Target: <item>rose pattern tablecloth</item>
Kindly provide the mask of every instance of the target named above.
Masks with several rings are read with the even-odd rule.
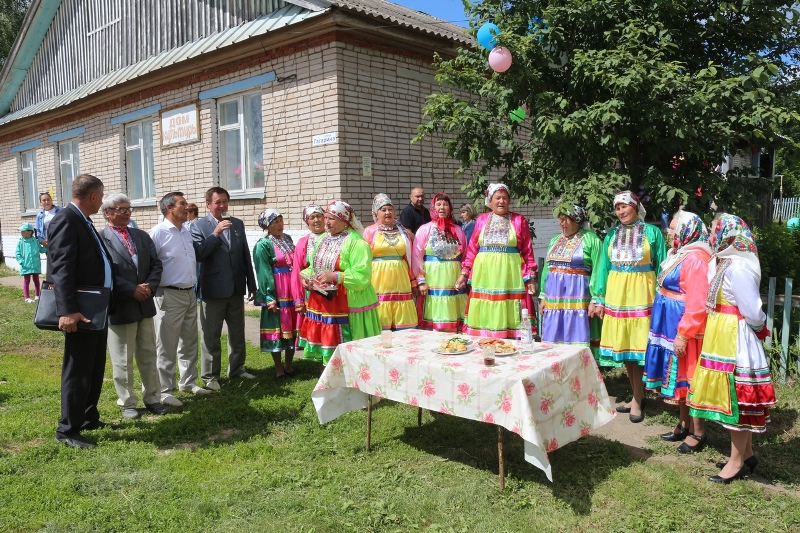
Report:
[[[495,366],[484,366],[480,347],[461,355],[442,355],[435,353],[441,341],[454,335],[430,331],[408,330],[394,333],[391,348],[382,348],[379,335],[339,345],[311,394],[321,423],[326,423],[349,411],[366,407],[369,394],[442,413],[499,425],[521,436],[525,442],[525,459],[544,471],[552,482],[552,471],[546,454],[588,434],[592,430],[612,420],[615,415],[599,370],[588,348],[537,343],[515,355],[497,358]]]

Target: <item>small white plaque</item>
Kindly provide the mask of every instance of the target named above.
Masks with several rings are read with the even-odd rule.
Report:
[[[337,135],[336,131],[331,133],[327,133],[319,135],[313,136],[312,141],[312,146],[319,146],[333,143],[337,142]]]

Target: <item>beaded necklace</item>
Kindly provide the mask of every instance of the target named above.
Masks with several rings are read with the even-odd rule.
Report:
[[[548,253],[547,260],[550,262],[570,263],[576,250],[582,242],[583,234],[579,231],[571,236],[560,235],[558,239],[553,245]]]
[[[459,247],[460,243],[456,237],[448,235],[445,231],[441,231],[436,227],[432,227],[429,238],[429,244],[433,253],[437,258],[445,260],[454,259],[458,257],[460,252]]]
[[[273,246],[278,248],[282,252],[285,257],[287,264],[291,265],[292,260],[292,256],[295,249],[294,243],[289,235],[283,234],[279,237],[274,236],[270,234],[269,239],[273,244]]]
[[[379,224],[379,231],[383,236],[385,241],[388,245],[393,247],[398,245],[401,238],[399,229],[396,224],[385,225],[383,224]]]
[[[325,232],[315,235],[311,234],[307,240],[306,247],[306,262],[312,256],[316,243],[325,236]]]
[[[493,213],[490,218],[484,230],[482,246],[507,246],[509,241],[509,237],[510,219],[504,216],[499,216]]]
[[[630,225],[625,225],[621,224],[618,226],[612,247],[611,262],[617,265],[626,266],[632,266],[636,265],[642,260],[644,252],[643,248],[645,231],[645,223],[638,221]]]
[[[349,234],[349,230],[345,230],[335,235],[328,235],[323,238],[318,247],[313,259],[313,264],[314,272],[330,272],[334,271],[340,255],[341,249],[346,238]]]

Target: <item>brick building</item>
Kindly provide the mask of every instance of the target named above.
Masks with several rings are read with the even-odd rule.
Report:
[[[374,194],[386,191],[401,209],[407,203],[409,187],[421,185],[430,193],[441,190],[451,193],[457,205],[467,200],[453,175],[458,164],[447,158],[435,139],[412,145],[426,96],[437,90],[433,53],[448,57],[471,42],[463,28],[382,0],[114,0],[98,3],[87,0],[34,0],[0,78],[0,183],[7,194],[0,207],[4,251],[12,257],[21,221],[33,222],[38,210],[38,192],[52,190],[56,204],[68,203],[72,177],[85,171],[102,179],[108,192],[123,191],[133,199],[135,221],[146,230],[158,221],[157,199],[170,190],[180,190],[206,214],[203,191],[216,184],[231,191],[231,212],[246,222],[251,247],[260,233],[255,218],[265,206],[283,211],[288,233],[301,234],[305,228],[300,215],[303,204],[341,198],[351,203],[365,223],[371,222],[369,205]],[[549,208],[522,208],[521,212],[538,220],[537,256],[557,228]]]

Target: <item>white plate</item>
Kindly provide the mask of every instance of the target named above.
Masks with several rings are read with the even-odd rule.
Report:
[[[512,352],[500,353],[495,352],[495,357],[506,357],[520,354],[520,351],[517,349]]]
[[[453,352],[449,352],[441,351],[437,348],[438,349],[432,349],[432,353],[433,352],[440,355],[458,355],[465,354],[471,352],[476,348],[469,346],[463,351]]]

